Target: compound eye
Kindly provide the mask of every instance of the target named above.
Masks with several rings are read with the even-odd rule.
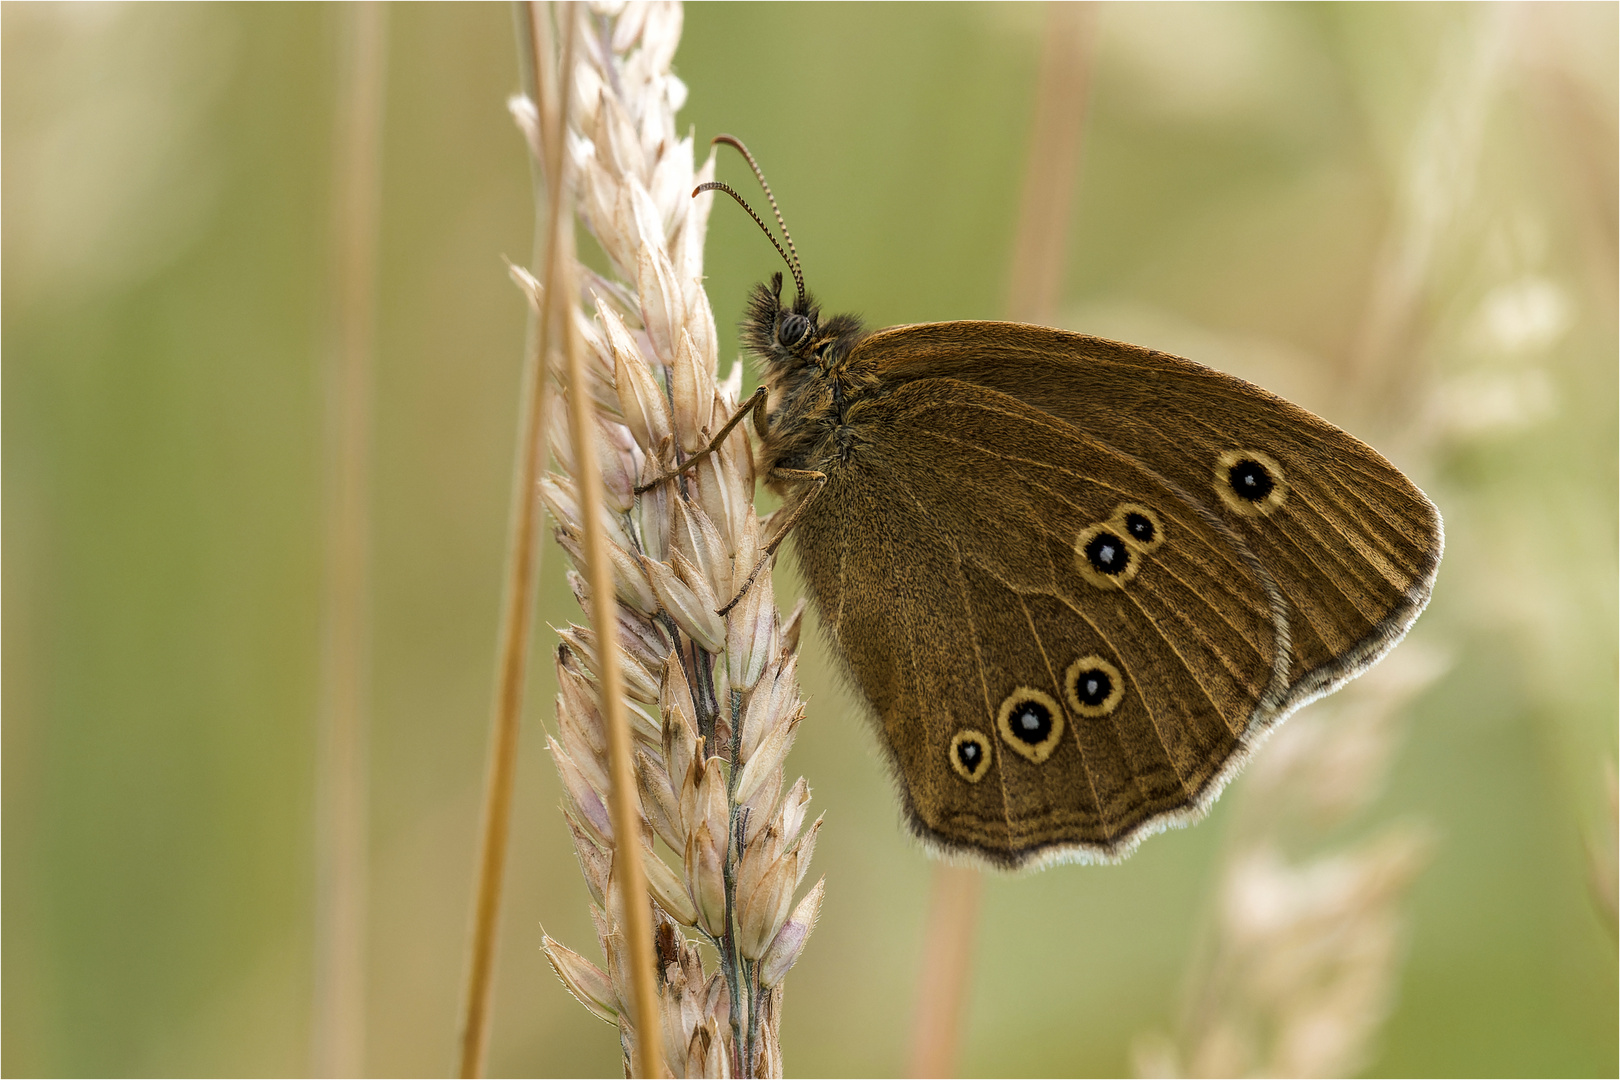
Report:
[[[782,314],[778,333],[779,343],[789,349],[797,347],[809,334],[811,326],[809,318],[796,312],[789,311]]]

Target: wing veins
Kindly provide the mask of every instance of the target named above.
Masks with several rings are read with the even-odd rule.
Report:
[[[1128,665],[1124,673],[1132,682],[1137,698],[1141,702],[1167,761],[1185,795],[1190,799],[1192,792],[1166,742],[1156,714],[1146,695],[1142,692],[1133,667]],[[1092,619],[1065,596],[1057,593],[1056,599],[1087,623],[1115,656],[1123,658],[1124,654],[1110,636],[1103,631]],[[1112,713],[1107,716],[1123,749],[1126,739]],[[1133,770],[1130,776],[1145,804],[1150,800]]]
[[[1397,593],[1404,593],[1411,583],[1410,575],[1401,574],[1381,553],[1370,551],[1364,537],[1356,536],[1342,529],[1334,530],[1346,540],[1372,572],[1371,574],[1334,552],[1331,545],[1327,544],[1312,524],[1300,520],[1300,525],[1323,551],[1366,591],[1374,593],[1377,582],[1393,588]],[[1327,519],[1316,503],[1303,492],[1296,490],[1294,494],[1320,518]],[[1375,623],[1381,615],[1380,611],[1368,615],[1359,604],[1351,601],[1356,610]]]
[[[1393,543],[1383,535],[1373,529],[1359,528],[1355,537],[1347,530],[1340,530],[1385,580],[1402,592],[1411,586],[1410,576],[1401,572],[1395,563],[1402,556]],[[1398,524],[1370,505],[1350,486],[1341,483],[1340,487],[1349,493],[1366,512],[1394,531],[1404,536],[1404,531]],[[1355,513],[1352,507],[1330,489],[1322,487],[1320,496],[1339,509],[1344,517],[1355,519],[1359,527],[1363,516]],[[1316,504],[1301,491],[1302,496],[1313,508]],[[1401,577],[1400,582],[1391,576],[1391,571]]]
[[[948,547],[956,572],[956,582],[964,613],[969,626],[987,719],[993,718],[994,712],[990,705],[983,656],[980,649],[978,628],[966,596],[966,580],[962,570],[963,558],[954,541],[944,529],[938,533],[948,539]],[[997,777],[1003,800],[1003,822],[1005,826],[1008,846],[1012,847],[1010,799],[1007,789],[1001,748],[997,746],[996,751],[998,760]],[[923,503],[898,475],[892,475],[890,480],[903,489],[921,517],[934,523],[937,529],[938,523],[927,511]],[[995,724],[990,722],[989,727],[994,731]]]
[[[1088,482],[1128,498],[1133,494],[1110,484],[1100,481],[1059,465],[1007,455],[975,443],[966,442],[938,431],[931,433],[941,440],[951,442],[1000,460],[1034,465]],[[1031,485],[1077,512],[1081,512],[1081,508],[1063,494],[1061,490],[1037,481],[1031,481]],[[1063,535],[1051,529],[1037,517],[1030,520],[1029,527],[1055,541],[1067,543]],[[1166,571],[1213,610],[1218,611],[1202,591],[1164,566]],[[1177,517],[1172,519],[1190,535],[1197,536],[1196,531],[1188,527],[1187,520]],[[1247,641],[1247,637],[1238,626],[1222,615],[1222,620]],[[979,568],[1000,580],[993,568],[974,562]],[[1206,543],[1205,547],[1222,554],[1221,549]],[[1014,586],[1003,582],[1013,593],[1020,591]]]
[[[1057,697],[1061,701],[1066,698],[1060,679],[1052,667],[1050,657],[1023,596],[1016,596],[1051,680],[1050,684],[1058,689]],[[1093,801],[1101,824],[1104,816],[1103,804],[1097,793],[1085,751],[1079,737],[1078,725],[1071,715],[1069,721],[1070,732],[1075,744]],[[1065,700],[1063,707],[1067,714],[1069,709]],[[1138,791],[1146,798],[1138,783]]]
[[[941,441],[953,443],[997,460],[1027,465],[1032,465],[1089,483],[1127,499],[1135,495],[1114,485],[1060,465],[1001,453],[979,444],[966,442],[942,432],[930,432]],[[1053,497],[1071,510],[1083,515],[1085,511],[1055,487],[1031,479],[1031,486]],[[1063,536],[1047,527],[1038,517],[1030,521],[1030,527],[1055,540],[1067,542]],[[1178,515],[1171,520],[1195,536],[1195,530],[1188,528],[1188,520]],[[1227,559],[1233,569],[1244,569],[1240,561]],[[1224,549],[1206,543],[1207,548],[1225,555]],[[1108,449],[1106,444],[1098,442],[1104,449]]]
[[[993,716],[988,704],[989,696],[982,655],[979,650],[976,627],[965,594],[965,579],[960,569],[964,561],[959,551],[955,553],[953,545],[964,608],[968,611],[969,626],[973,628],[975,656],[988,716]],[[1165,741],[1156,716],[1146,698],[1137,687],[1137,697],[1143,704],[1165,757],[1184,793],[1190,798],[1190,790]],[[1077,609],[1062,597],[1056,597],[1078,615],[1109,648],[1117,656],[1123,655],[1109,635],[1105,634],[1087,614]],[[928,513],[924,504],[897,474],[890,478],[898,486],[902,487],[919,514],[937,526],[938,522]],[[1011,800],[1006,788],[1005,768],[997,768],[1003,796],[1004,814],[1007,820],[1009,840],[1011,844]],[[1100,801],[1097,804],[1099,821],[1109,839],[1113,837],[1113,822]],[[1133,769],[1130,773],[1132,785],[1136,788],[1139,806],[1145,806],[1151,801],[1142,787],[1140,780]],[[1123,748],[1125,740],[1111,716],[1110,721]],[[998,759],[1002,752],[999,745],[997,749]],[[1088,772],[1088,785],[1092,781]]]
[[[1249,678],[1236,667],[1234,660],[1212,642],[1200,629],[1198,622],[1188,617],[1171,598],[1138,575],[1137,581],[1143,583],[1143,587],[1164,601],[1166,608],[1219,663],[1237,684],[1254,694],[1257,701],[1264,688],[1251,685]],[[1222,620],[1230,627],[1248,644],[1247,639],[1239,628],[1221,615]],[[1188,585],[1188,590],[1209,606],[1209,602]],[[1254,649],[1257,659],[1264,660],[1264,656],[1258,649]],[[1165,567],[1167,574],[1178,581],[1181,579]],[[1157,627],[1157,619],[1147,614],[1148,619]]]
[[[1314,569],[1316,577],[1320,578],[1356,612],[1361,615],[1361,607],[1349,599],[1310,553],[1301,548],[1292,536],[1286,532],[1279,532],[1276,545],[1279,558],[1285,561],[1296,576],[1303,579],[1306,575],[1301,572],[1301,565],[1308,565]],[[1343,650],[1334,647],[1330,644],[1328,635],[1323,632],[1323,624],[1313,617],[1311,609],[1296,602],[1295,607],[1305,619],[1318,639],[1336,655]],[[1369,619],[1369,623],[1375,623],[1377,619]],[[1298,680],[1292,680],[1289,685],[1293,685]]]
[[[1191,666],[1187,664],[1186,658],[1182,652],[1170,638],[1163,628],[1160,627],[1159,622],[1153,615],[1149,613],[1133,598],[1131,602],[1142,614],[1148,623],[1165,644],[1175,652],[1178,658],[1187,669],[1199,687],[1200,691],[1213,708],[1215,704],[1214,700],[1200,678]],[[1188,588],[1188,591],[1199,597],[1206,605],[1209,605],[1209,600],[1199,590],[1188,584],[1166,567],[1166,571]],[[1001,455],[975,444],[967,443],[970,448],[978,449],[985,453],[1008,460],[1024,461],[1025,459],[1010,458],[1005,455]],[[1062,540],[1061,536],[1045,528],[1037,519],[1032,526],[1037,530],[1052,538]],[[994,577],[996,577],[998,581],[1002,580],[995,573],[993,569],[983,565],[978,561],[974,559],[974,565],[985,571]],[[1223,621],[1247,641],[1246,637],[1238,627],[1222,616]],[[1095,481],[1091,481],[1109,490],[1118,491],[1120,490],[1112,486]],[[960,441],[953,438],[942,433],[938,433],[938,437],[954,442]],[[1001,583],[1017,596],[1019,590],[1003,582]],[[1062,469],[1056,466],[1047,466],[1072,475],[1077,475],[1070,470]],[[1044,485],[1038,485],[1042,490],[1056,495],[1057,493]],[[1217,707],[1214,709],[1215,715],[1222,718],[1222,723],[1224,724],[1224,718]],[[1228,666],[1225,657],[1217,652],[1217,655],[1221,657],[1222,666]],[[1238,681],[1247,688],[1247,680],[1243,678],[1239,677]],[[1202,639],[1202,635],[1194,635],[1200,639],[1200,643],[1207,647],[1207,643]],[[1055,595],[1056,589],[1043,591],[1047,594]],[[1063,501],[1072,507],[1074,504],[1068,502],[1065,498]],[[1168,757],[1169,752],[1167,745],[1165,749]],[[1119,493],[1123,495],[1128,495],[1129,493],[1123,492]],[[1163,739],[1161,734],[1160,739],[1162,744]],[[1127,592],[1128,596],[1128,590],[1121,590]]]
[[[937,429],[929,433],[936,438],[999,460],[1028,465],[1034,465],[1080,479],[1119,494],[1128,496],[1130,493],[1122,491],[1113,485],[1080,474],[1063,466],[1007,454],[985,446],[979,443],[968,442]],[[1174,653],[1198,690],[1210,707],[1211,711],[1225,728],[1226,724],[1225,719],[1209,689],[1195,668],[1189,664],[1183,651],[1170,637],[1164,628],[1160,626],[1159,620],[1146,610],[1134,597],[1130,597],[1130,601],[1165,645]],[[1181,775],[1181,771],[1170,752],[1157,719],[1149,708],[1149,716],[1153,722],[1155,733],[1166,755],[1181,782],[1183,789],[1190,794],[1185,777]],[[977,403],[974,403],[972,407],[984,412],[1022,420],[1031,419],[1008,411]],[[1104,443],[1093,438],[1089,434],[1059,418],[1053,418],[1077,433],[1085,440],[1095,443],[1106,450],[1111,449]],[[1075,504],[1058,492],[1043,484],[1034,483],[1033,485],[1057,498],[1072,509],[1080,510]],[[1226,657],[1217,650],[1210,650],[1218,657],[1221,663],[1246,689],[1250,689],[1246,678],[1237,676],[1231,670]],[[1048,530],[1036,518],[1034,528],[1055,539],[1063,539],[1055,533]],[[1189,591],[1196,595],[1208,605],[1210,601],[1198,590],[1182,581]],[[976,559],[974,564],[985,570],[995,577],[994,571],[982,566]],[[1247,639],[1240,630],[1222,617],[1242,638]],[[1202,635],[1195,635],[1201,645],[1208,648],[1208,643],[1202,639]],[[1017,595],[1018,591],[1009,586],[1009,590]],[[1065,604],[1073,610],[1077,610],[1065,600]],[[1128,596],[1129,590],[1120,590]],[[1119,656],[1119,650],[1115,648],[1115,654]],[[1180,577],[1171,573],[1180,581]],[[1146,698],[1142,698],[1145,706]],[[1096,626],[1092,624],[1094,631]],[[1099,636],[1103,636],[1099,630]]]

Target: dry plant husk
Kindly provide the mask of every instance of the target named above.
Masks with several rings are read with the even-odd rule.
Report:
[[[563,808],[588,889],[604,966],[546,936],[545,953],[564,984],[589,1011],[619,1027],[627,1070],[636,1059],[620,877],[614,868],[633,857],[644,867],[652,903],[664,1067],[674,1076],[780,1076],[781,982],[802,952],[820,911],[822,882],[800,895],[821,821],[806,825],[809,789],[803,778],[787,783],[783,764],[804,713],[796,677],[797,619],[783,625],[766,572],[726,616],[717,615],[762,559],[764,529],[753,508],[754,465],[742,430],[693,468],[638,495],[636,488],[679,467],[736,411],[742,372],[718,383],[716,322],[703,286],[703,243],[712,196],[691,191],[713,175],[713,155],[697,169],[692,138],[674,126],[687,89],[669,70],[683,23],[679,4],[655,3],[558,5],[556,19],[576,18],[573,70],[563,74],[570,95],[566,175],[579,219],[607,258],[607,275],[577,266],[582,301],[570,309],[585,356],[585,386],[561,386],[590,400],[606,495],[601,525],[609,542],[618,617],[612,628],[578,624],[561,629],[555,656],[557,733],[547,744],[563,784]],[[635,749],[639,836],[616,836],[609,808],[608,742],[598,701],[597,673],[603,648],[618,649]],[[584,612],[590,611],[579,494],[565,408],[550,418],[555,465],[539,491],[575,571],[569,577]],[[536,149],[542,145],[539,109],[518,98],[512,112]],[[538,304],[539,284],[515,271]]]

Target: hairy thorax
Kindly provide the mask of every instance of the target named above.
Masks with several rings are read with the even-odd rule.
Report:
[[[761,440],[763,471],[768,478],[774,470],[833,472],[854,454],[860,440],[853,422],[863,400],[870,396],[876,382],[867,369],[846,363],[835,369],[808,368],[782,379],[766,383],[770,390],[767,428]],[[780,494],[793,484],[769,478],[769,486]]]

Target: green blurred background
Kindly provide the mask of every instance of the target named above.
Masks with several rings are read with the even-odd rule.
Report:
[[[323,370],[330,334],[332,151],[340,11],[326,5],[7,5],[3,6],[4,680],[3,1070],[7,1074],[297,1074],[307,1070],[312,959],[313,768],[322,560]],[[1603,770],[1616,744],[1616,5],[1104,5],[1061,322],[1185,354],[1258,379],[1381,445],[1431,493],[1448,518],[1448,550],[1432,606],[1414,634],[1452,656],[1450,672],[1415,702],[1387,790],[1366,823],[1419,817],[1438,827],[1436,858],[1410,894],[1410,955],[1371,1071],[1378,1075],[1615,1075],[1617,949],[1589,894],[1586,839],[1613,854]],[[368,1071],[440,1075],[451,1068],[464,959],[525,312],[500,257],[525,261],[532,222],[527,158],[503,105],[518,83],[510,8],[473,3],[390,9],[372,509],[373,639]],[[769,171],[818,294],[880,325],[1001,313],[1044,15],[1033,5],[691,5],[678,61],[697,135],[743,135]],[[1071,867],[989,883],[961,1066],[967,1074],[1120,1074],[1137,1033],[1171,1025],[1241,779],[1204,825],[1151,840],[1121,867]],[[783,1044],[790,1074],[889,1074],[902,1069],[931,865],[905,837],[873,741],[816,645],[803,675],[812,706],[793,757],[828,817],[815,860],[829,882],[823,918],[788,992]],[[491,1062],[494,1074],[615,1073],[617,1040],[566,996],[538,952],[540,930],[595,951],[542,740],[552,691],[542,655],[525,723]],[[708,280],[729,358],[745,287],[777,267],[747,218],[715,204]],[[1391,392],[1349,386],[1380,276],[1415,266]],[[542,620],[573,618],[557,550],[548,546]]]

